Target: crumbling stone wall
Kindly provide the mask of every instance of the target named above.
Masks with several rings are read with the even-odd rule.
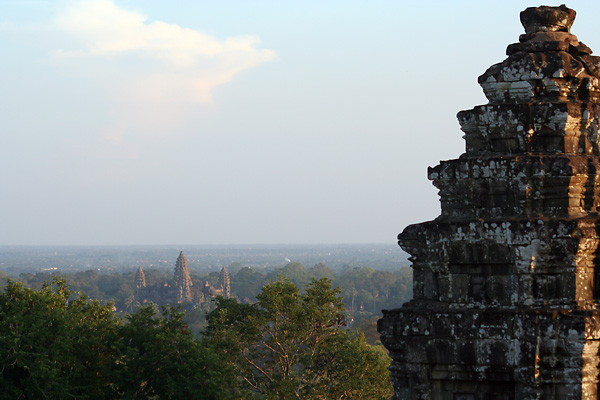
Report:
[[[520,14],[526,33],[507,48],[508,59],[491,67],[478,79],[490,103],[457,114],[465,135],[466,151],[459,159],[446,161],[429,170],[429,178],[439,190],[442,212],[436,220],[407,227],[399,236],[399,243],[411,256],[414,275],[414,299],[398,310],[386,310],[378,328],[393,360],[390,369],[397,399],[471,400],[488,399],[597,399],[600,329],[600,263],[598,250],[600,222],[600,152],[598,133],[600,106],[600,58],[569,32],[576,12],[564,6],[528,8]]]

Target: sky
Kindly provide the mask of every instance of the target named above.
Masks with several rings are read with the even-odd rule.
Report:
[[[30,0],[1,0],[0,5],[0,170],[0,245],[311,244],[395,243],[397,234],[407,225],[433,219],[440,214],[437,191],[427,179],[427,167],[461,155],[464,143],[455,113],[487,102],[476,80],[488,67],[503,60],[507,44],[517,42],[522,30],[518,12],[537,3],[526,1],[483,1],[323,0],[288,1]],[[572,1],[566,4],[578,12],[572,31],[583,42],[600,53],[600,34],[597,29],[600,2]]]

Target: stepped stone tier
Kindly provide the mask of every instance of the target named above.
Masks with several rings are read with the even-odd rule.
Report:
[[[507,50],[508,59],[489,68],[479,79],[489,103],[457,114],[466,142],[466,152],[454,160],[444,161],[429,170],[429,178],[439,190],[442,212],[436,220],[409,226],[399,235],[399,245],[411,255],[414,278],[414,298],[397,310],[385,310],[378,327],[383,344],[389,349],[392,360],[390,368],[396,399],[471,400],[496,399],[597,399],[600,333],[600,255],[598,251],[600,222],[600,150],[599,143],[600,85],[600,59],[570,31],[576,12],[564,6],[528,8],[520,14],[525,31]]]

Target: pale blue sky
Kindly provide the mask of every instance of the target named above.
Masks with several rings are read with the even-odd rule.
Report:
[[[517,41],[520,34],[519,11],[536,3],[525,1],[484,2],[480,1],[180,1],[134,0],[50,1],[3,0],[0,4],[0,111],[2,130],[0,137],[0,244],[124,244],[358,243],[395,241],[395,237],[406,225],[435,218],[439,213],[437,192],[426,178],[426,169],[442,159],[455,158],[463,152],[464,144],[455,113],[486,102],[476,79],[491,65],[504,60],[506,45]],[[566,4],[579,12],[572,31],[591,48],[600,52],[600,2],[574,1]]]

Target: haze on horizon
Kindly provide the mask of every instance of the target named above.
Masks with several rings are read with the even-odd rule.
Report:
[[[471,1],[407,1],[203,2],[181,1],[174,4],[156,0],[6,0],[0,3],[1,90],[0,183],[0,245],[75,245],[319,243],[394,243],[396,236],[406,225],[435,218],[439,213],[437,191],[426,178],[427,167],[460,155],[465,147],[455,113],[487,102],[476,80],[491,65],[504,60],[506,46],[517,41],[522,31],[518,12],[537,3],[510,0],[500,4]],[[596,28],[600,3],[578,0],[566,4],[578,13],[571,33],[600,54],[600,38]]]

